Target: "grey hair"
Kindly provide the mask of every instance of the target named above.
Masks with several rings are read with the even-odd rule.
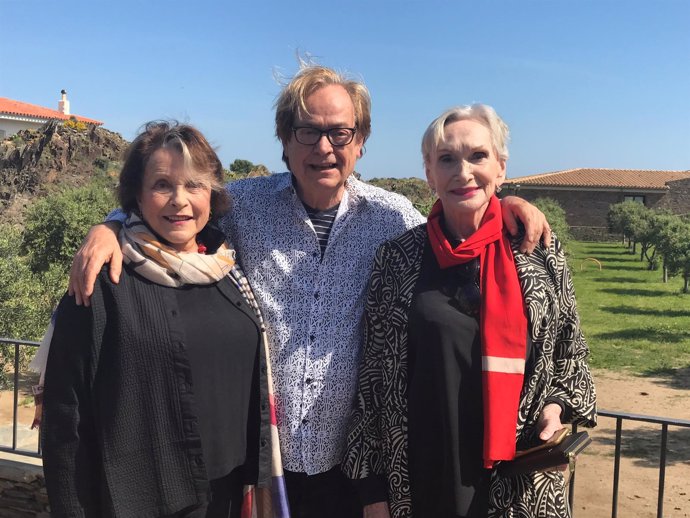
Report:
[[[505,161],[509,156],[507,145],[509,138],[509,129],[506,123],[502,120],[491,106],[483,104],[474,104],[454,107],[445,111],[430,124],[423,135],[421,149],[425,164],[429,162],[431,155],[443,140],[445,127],[449,124],[464,120],[473,120],[485,126],[490,132],[494,148],[498,158]]]

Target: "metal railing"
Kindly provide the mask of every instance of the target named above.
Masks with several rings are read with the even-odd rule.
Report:
[[[38,347],[41,343],[32,341],[0,338],[0,345],[13,346],[14,351],[13,364],[14,369],[13,376],[13,400],[12,423],[11,446],[8,446],[0,444],[0,451],[9,452],[31,457],[41,457],[40,446],[40,431],[35,452],[30,450],[18,449],[17,445],[18,433],[18,416],[19,404],[20,382],[20,347]]]
[[[668,426],[686,428],[690,428],[690,420],[685,420],[643,415],[605,410],[598,410],[598,417],[612,418],[616,420],[615,450],[614,459],[612,510],[611,518],[618,518],[618,491],[620,479],[620,471],[623,421],[643,422],[660,425],[661,429],[657,504],[657,518],[663,518],[663,510],[667,455],[668,451]],[[41,457],[39,436],[36,452],[17,449],[18,409],[20,386],[20,346],[37,347],[41,343],[31,341],[0,338],[0,344],[14,346],[13,400],[12,443],[10,447],[0,445],[0,451],[10,452],[31,457]],[[574,500],[575,478],[575,472],[570,477],[568,499],[572,514]],[[573,432],[577,432],[577,427],[573,425]]]
[[[669,426],[685,428],[690,428],[690,420],[675,419],[603,410],[598,410],[598,416],[612,418],[616,419],[616,430],[613,483],[612,511],[611,518],[617,518],[618,514],[618,492],[620,477],[621,445],[622,445],[622,427],[623,421],[630,421],[650,423],[654,424],[661,425],[660,451],[657,506],[657,518],[663,518],[663,512],[666,466],[668,447],[668,430]],[[575,481],[571,481],[571,492],[572,490],[572,485]]]

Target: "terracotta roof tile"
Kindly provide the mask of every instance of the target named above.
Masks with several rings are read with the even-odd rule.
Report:
[[[684,171],[644,170],[613,169],[579,168],[575,169],[509,179],[505,183],[509,185],[513,184],[540,186],[611,188],[658,189],[665,189],[667,182],[690,178],[690,170]]]
[[[78,121],[91,124],[100,125],[104,124],[100,121],[76,115],[66,115],[58,111],[43,107],[6,98],[0,97],[0,114],[8,114],[12,115],[25,116],[47,119],[68,120],[73,117]]]

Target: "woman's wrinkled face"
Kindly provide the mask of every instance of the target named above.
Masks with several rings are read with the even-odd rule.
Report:
[[[488,205],[490,199],[505,179],[506,164],[505,160],[499,159],[495,150],[489,129],[481,123],[471,119],[448,123],[444,129],[444,138],[430,155],[425,165],[427,178],[430,187],[435,190],[443,205],[444,212],[452,217],[463,218],[479,223]]]
[[[196,236],[209,221],[210,214],[211,188],[207,179],[203,174],[188,170],[181,152],[168,148],[160,148],[152,154],[146,165],[140,194],[137,199],[142,218],[155,232],[177,251],[186,252],[194,252],[198,250]]]

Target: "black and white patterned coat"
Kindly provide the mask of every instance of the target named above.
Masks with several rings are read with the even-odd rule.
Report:
[[[407,469],[407,339],[408,319],[415,285],[419,277],[427,234],[426,225],[421,225],[386,243],[378,249],[370,281],[366,307],[365,347],[359,377],[359,387],[349,431],[348,446],[342,469],[351,478],[356,480],[383,474],[387,479],[388,498],[392,518],[408,518],[412,516],[409,479]],[[516,438],[518,448],[531,440],[538,417],[545,401],[555,397],[566,407],[561,420],[587,426],[596,426],[595,390],[587,363],[588,347],[580,329],[572,282],[563,251],[555,237],[549,249],[539,246],[530,256],[517,251],[519,239],[514,241],[513,250],[528,317],[528,330],[531,335],[534,363],[525,379],[521,395]],[[492,475],[488,516],[506,518],[569,517],[562,472],[546,472],[507,478]]]

